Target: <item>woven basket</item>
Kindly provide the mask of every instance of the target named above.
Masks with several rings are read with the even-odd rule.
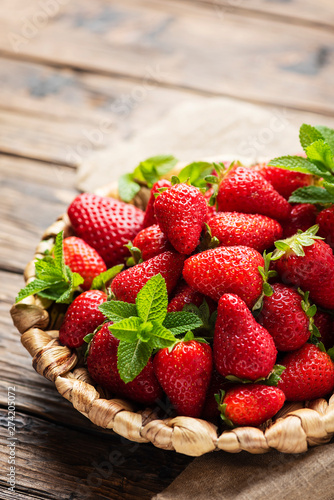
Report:
[[[192,456],[198,456],[220,449],[234,454],[243,450],[253,454],[261,454],[273,449],[286,453],[304,453],[308,447],[328,443],[334,434],[334,394],[329,400],[319,399],[306,404],[296,403],[287,403],[273,420],[268,422],[261,428],[241,427],[219,433],[216,426],[204,420],[181,416],[160,420],[154,410],[135,411],[134,404],[125,400],[107,398],[105,392],[93,382],[78,353],[60,344],[58,337],[58,330],[65,312],[64,306],[53,304],[36,296],[32,296],[12,306],[11,313],[14,324],[20,333],[23,346],[28,350],[33,359],[32,363],[35,370],[49,380],[53,381],[60,394],[72,403],[74,407],[99,427],[110,430],[132,441],[143,443],[151,442],[156,447]],[[56,234],[63,230],[65,237],[73,233],[67,215],[63,215],[46,230],[36,250],[34,259],[43,257],[44,250],[53,248]],[[27,264],[24,275],[27,284],[35,278],[35,259]],[[145,209],[148,197],[148,190],[142,189],[134,201],[135,205]],[[114,184],[97,191],[99,195],[118,197]]]

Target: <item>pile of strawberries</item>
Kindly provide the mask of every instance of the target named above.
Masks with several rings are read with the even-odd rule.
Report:
[[[118,200],[85,193],[76,197],[67,210],[75,235],[64,239],[63,245],[65,264],[83,278],[79,293],[69,306],[59,333],[61,343],[71,348],[78,348],[88,342],[87,367],[92,378],[115,396],[128,398],[138,403],[153,405],[167,396],[177,414],[203,418],[216,422],[219,414],[227,425],[260,425],[278,412],[286,401],[303,401],[327,396],[334,388],[334,363],[326,350],[334,346],[333,314],[334,308],[334,258],[331,246],[334,242],[334,207],[320,211],[311,204],[290,204],[287,200],[295,189],[312,184],[312,175],[280,169],[263,164],[250,167],[233,164],[227,167],[220,163],[209,177],[206,191],[173,177],[171,181],[163,179],[153,184],[146,211]],[[99,289],[91,289],[94,278],[125,262],[127,266]],[[134,345],[139,346],[145,360],[136,372],[131,365],[135,355]],[[153,291],[162,285],[156,276],[163,277],[167,297]]]

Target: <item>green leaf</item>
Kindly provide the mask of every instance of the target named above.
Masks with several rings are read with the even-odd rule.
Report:
[[[268,165],[298,172],[309,174],[313,174],[317,171],[316,175],[319,175],[320,171],[308,160],[302,157],[298,156],[292,156],[288,155],[272,159],[268,164]]]
[[[153,328],[151,332],[152,338],[152,343],[154,347],[157,347],[156,342],[161,339],[168,341],[168,345],[171,345],[177,341],[177,340],[171,331],[160,324],[155,322],[153,322]]]
[[[144,322],[149,321],[155,321],[161,323],[164,321],[167,312],[168,298],[166,282],[160,273],[151,278],[138,293],[136,300],[136,304],[138,315]]]
[[[138,337],[138,333],[140,329],[141,322],[138,317],[129,317],[131,318],[126,318],[119,322],[109,326],[109,329],[115,337],[122,341],[131,343],[136,342]]]
[[[83,340],[88,344],[90,343],[94,336],[94,333],[89,333],[91,334],[87,334],[84,338]]]
[[[321,187],[315,186],[305,186],[307,187],[300,188],[293,192],[289,199],[289,203],[300,203],[321,204],[325,204],[334,203],[334,195],[330,194],[327,190]]]
[[[190,184],[199,187],[205,187],[206,183],[204,179],[206,176],[211,174],[214,167],[212,163],[206,162],[194,162],[184,167],[179,173],[178,176],[181,183],[185,182],[189,179]]]
[[[307,147],[306,152],[309,159],[316,162],[317,166],[320,163],[326,168],[332,172],[334,169],[334,163],[332,151],[329,145],[323,140],[318,140]]]
[[[36,277],[43,280],[50,282],[48,283],[57,282],[63,279],[63,274],[61,270],[57,268],[55,264],[54,259],[52,259],[52,262],[46,262],[42,259],[38,259],[35,263]]]
[[[216,184],[220,183],[219,182],[219,180],[217,176],[211,175],[207,175],[204,179],[207,183]]]
[[[332,153],[333,157],[334,155],[334,130],[325,126],[316,126],[315,128],[320,132],[322,136],[326,143],[330,146]]]
[[[140,190],[140,185],[133,180],[133,174],[128,173],[123,175],[119,178],[118,185],[118,192],[121,199],[125,202],[130,202],[134,197]]]
[[[260,383],[262,384],[270,386],[277,386],[283,372],[286,368],[285,366],[277,364],[273,368],[273,369],[266,379],[265,379]]]
[[[115,323],[119,322],[126,318],[133,317],[137,317],[137,312],[136,305],[130,303],[113,300],[102,303],[99,307],[100,312],[107,318]]]
[[[169,330],[175,335],[179,335],[194,329],[199,328],[203,325],[203,323],[199,316],[190,312],[182,311],[180,312],[168,312],[164,321],[163,326]]]
[[[324,138],[318,129],[312,126],[307,124],[303,124],[300,128],[299,135],[300,142],[305,152],[306,152],[306,148],[314,142],[320,139]]]
[[[106,284],[120,272],[123,270],[124,266],[123,264],[119,264],[119,265],[114,266],[106,271],[101,273],[93,279],[93,281],[91,287],[92,290],[98,290],[104,288]]]
[[[47,289],[50,285],[49,282],[44,281],[39,279],[35,279],[22,289],[21,289],[16,298],[16,303],[31,295],[33,295],[37,293]]]
[[[152,352],[152,345],[148,342],[143,342],[138,339],[137,341],[132,343],[121,341],[118,347],[117,358],[117,366],[121,379],[126,383],[130,382],[137,377],[147,364]]]
[[[54,259],[55,265],[59,270],[64,277],[65,273],[65,266],[63,254],[63,231],[62,231],[57,234],[53,251],[54,255]]]

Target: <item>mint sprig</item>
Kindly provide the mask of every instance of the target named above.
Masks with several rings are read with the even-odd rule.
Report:
[[[77,273],[72,272],[69,267],[65,265],[63,251],[63,231],[56,236],[53,252],[54,258],[49,253],[43,258],[36,261],[35,265],[36,279],[20,290],[16,298],[16,303],[31,295],[37,294],[41,297],[53,300],[59,303],[71,303],[73,294],[85,280]]]
[[[106,290],[106,286],[108,282],[112,280],[119,272],[121,272],[124,267],[124,265],[123,264],[119,264],[101,273],[93,279],[91,287],[92,290],[99,290],[101,289]]]
[[[324,126],[313,127],[307,124],[303,124],[300,128],[299,134],[300,142],[308,158],[297,156],[284,156],[275,158],[269,162],[269,165],[298,172],[310,174],[314,176],[317,185],[312,185],[300,188],[293,192],[289,199],[290,203],[306,203],[326,205],[334,203],[334,130]]]
[[[141,186],[146,184],[148,187],[152,187],[152,185],[167,174],[176,164],[178,160],[173,155],[161,155],[157,156],[151,157],[139,163],[132,173],[128,173],[121,176],[119,180],[118,187],[119,195],[122,200],[126,202],[130,202],[140,190]]]
[[[118,360],[117,365],[120,376],[125,383],[132,381],[144,368],[153,352],[160,349],[173,346],[178,340],[176,336],[201,326],[202,322],[195,314],[183,312],[167,313],[168,299],[167,289],[164,278],[159,274],[150,279],[138,293],[135,304],[112,300],[99,305],[99,310],[110,320],[115,324],[108,326],[112,334],[120,340],[117,356]]]

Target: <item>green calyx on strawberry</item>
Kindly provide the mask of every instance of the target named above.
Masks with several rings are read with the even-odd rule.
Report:
[[[143,262],[142,254],[141,250],[137,247],[133,245],[134,244],[130,241],[125,245],[124,245],[129,251],[131,255],[131,257],[126,258],[126,264],[129,268],[135,265]]]
[[[144,368],[154,351],[174,345],[177,340],[176,336],[197,328],[202,325],[201,320],[194,314],[187,312],[167,312],[168,299],[166,283],[161,274],[157,274],[148,281],[138,293],[135,304],[114,300],[102,304],[99,308],[100,312],[113,323],[109,328],[111,332],[120,342],[118,348],[118,359],[117,366],[121,379],[127,383],[132,381]]]
[[[315,344],[319,344],[321,335],[314,321],[314,317],[317,311],[317,308],[315,304],[310,305],[309,296],[309,292],[303,292],[299,287],[298,292],[302,296],[301,306],[306,315],[309,319],[309,328],[310,336],[309,340]]]
[[[279,259],[285,255],[288,255],[293,252],[296,255],[300,257],[305,257],[305,252],[303,247],[308,247],[313,245],[316,240],[323,240],[324,238],[315,235],[318,232],[319,226],[315,225],[303,232],[299,229],[296,234],[284,240],[279,240],[275,242],[276,249],[271,256],[271,260],[275,261]]]
[[[206,230],[203,237],[202,238],[199,246],[199,250],[202,251],[209,249],[217,248],[220,244],[219,240],[216,236],[212,236],[212,232],[210,227],[206,222],[204,225]]]
[[[215,325],[217,317],[217,309],[210,313],[210,309],[207,300],[204,298],[202,303],[198,308],[195,304],[191,303],[184,306],[183,311],[190,312],[196,314],[199,318],[201,320],[202,324],[198,331],[199,332],[206,337],[212,338],[213,337]]]
[[[277,386],[282,374],[285,369],[283,365],[276,364],[268,375],[267,377],[260,377],[255,380],[251,380],[244,378],[240,378],[233,375],[228,375],[224,377],[227,381],[242,384],[250,384],[250,383],[254,384],[261,383],[261,385],[272,386]]]
[[[260,313],[263,306],[263,300],[265,296],[270,297],[273,293],[273,288],[269,283],[269,279],[277,276],[277,272],[274,270],[270,270],[270,265],[272,257],[272,253],[267,254],[264,250],[263,256],[264,266],[258,266],[258,270],[263,280],[262,292],[252,309],[252,311],[255,317]]]
[[[237,165],[241,166],[241,163],[237,161],[232,161],[229,165],[228,162],[217,162],[219,163],[213,162],[212,164],[213,170],[216,175],[213,175],[212,172],[208,175],[204,177],[205,182],[211,186],[212,192],[211,196],[209,200],[209,206],[215,206],[216,204],[219,187],[220,182],[223,180],[233,167]]]
[[[58,303],[70,304],[73,300],[74,292],[81,291],[80,287],[84,282],[84,278],[79,274],[71,270],[70,266],[65,264],[63,244],[63,231],[56,236],[54,248],[51,252],[47,252],[43,258],[37,260],[35,264],[36,278],[21,290],[16,299],[16,303],[31,295],[37,294],[38,296],[52,300]],[[106,293],[106,284],[112,280],[123,268],[123,265],[117,265],[95,276],[91,282],[91,290],[103,289]]]

